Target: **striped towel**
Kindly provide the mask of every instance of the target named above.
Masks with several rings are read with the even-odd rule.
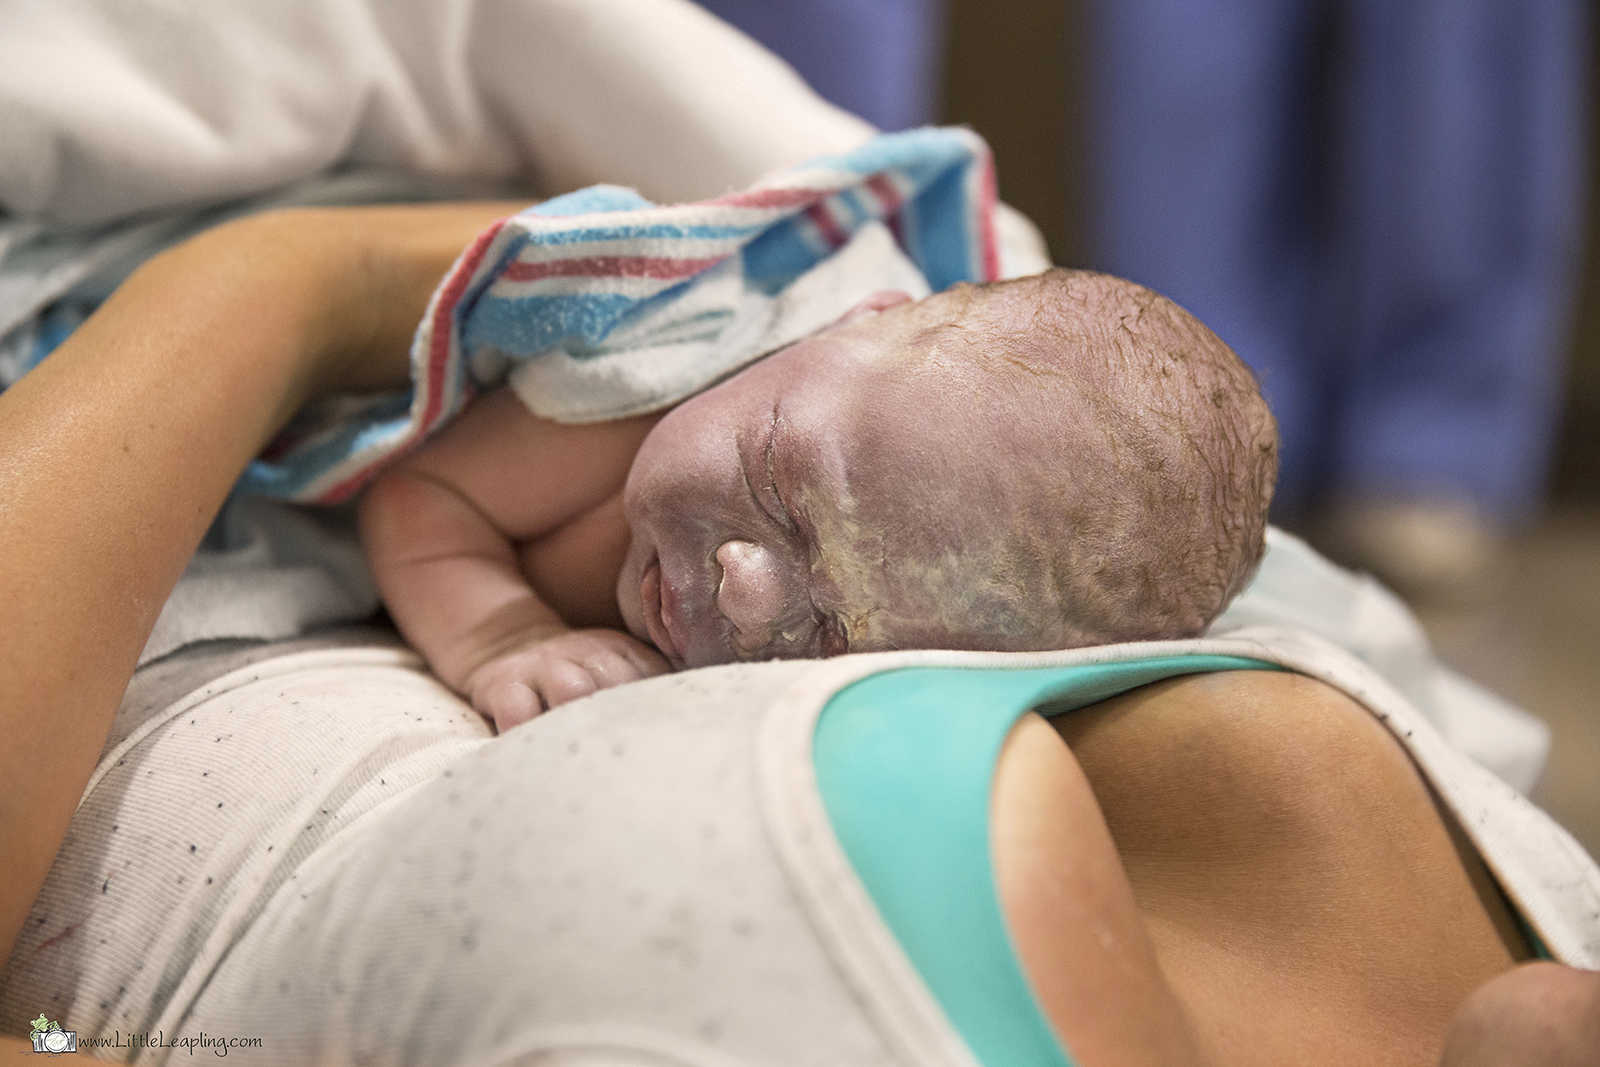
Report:
[[[411,390],[363,400],[331,402],[302,414],[244,474],[241,489],[302,502],[334,504],[353,495],[386,463],[415,446],[461,410],[474,392],[507,379],[535,412],[565,421],[596,421],[665,408],[825,322],[844,308],[824,308],[825,318],[781,314],[786,298],[844,259],[842,252],[885,226],[902,256],[934,292],[961,281],[995,280],[1001,272],[994,228],[995,183],[990,153],[980,137],[965,129],[929,129],[880,136],[844,156],[820,159],[771,176],[746,190],[691,205],[656,206],[630,190],[600,185],[545,202],[495,224],[467,248],[441,283],[413,340]],[[897,279],[855,281],[852,301]]]

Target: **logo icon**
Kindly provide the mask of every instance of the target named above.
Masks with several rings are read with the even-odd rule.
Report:
[[[49,1020],[42,1014],[31,1022],[32,1031],[30,1035],[34,1053],[75,1053],[77,1049],[77,1035],[75,1031],[63,1030],[57,1021]]]

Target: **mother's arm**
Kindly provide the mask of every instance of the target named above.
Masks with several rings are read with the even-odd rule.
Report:
[[[0,396],[0,569],[0,693],[1,781],[0,806],[0,959],[8,952],[59,845],[139,654],[163,603],[243,467],[305,400],[323,391],[377,387],[404,381],[408,341],[433,286],[459,250],[490,222],[517,209],[508,203],[304,210],[254,217],[223,225],[148,261],[42,365]]]

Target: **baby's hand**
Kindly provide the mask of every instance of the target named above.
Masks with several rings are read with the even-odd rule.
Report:
[[[611,629],[596,628],[564,632],[552,637],[546,634],[513,643],[469,673],[462,688],[475,708],[503,732],[559,704],[585,696],[597,690],[668,672],[672,669],[659,652],[627,634]]]

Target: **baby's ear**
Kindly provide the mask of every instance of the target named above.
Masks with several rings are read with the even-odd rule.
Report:
[[[911,301],[912,297],[906,292],[899,290],[878,290],[859,301],[834,322],[834,326],[842,325],[869,313],[875,313]]]

